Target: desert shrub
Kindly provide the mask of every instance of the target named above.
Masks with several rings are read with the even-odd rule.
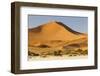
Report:
[[[54,51],[54,55],[57,56],[57,51]]]
[[[33,56],[39,56],[39,54],[35,53],[33,53]]]
[[[57,56],[62,56],[62,51],[60,50],[56,51],[54,51],[54,55]]]
[[[72,56],[72,54],[67,55],[70,56]]]
[[[62,51],[60,49],[58,52],[58,55],[62,56]]]
[[[77,49],[76,51],[78,55],[81,55],[83,52],[83,50],[81,49]]]
[[[88,54],[88,50],[84,50],[83,53],[83,55],[87,55]]]
[[[28,55],[32,56],[31,55],[33,54],[29,51],[28,50]]]
[[[77,49],[77,52],[82,52],[82,49]]]
[[[33,56],[39,56],[39,54],[31,52],[28,51],[28,55]]]

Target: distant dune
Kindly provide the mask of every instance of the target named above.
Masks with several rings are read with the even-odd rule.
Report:
[[[75,43],[73,44],[77,43],[81,43],[83,41],[87,42],[87,34],[82,33],[75,31],[74,30],[70,28],[66,25],[60,22],[55,21],[51,21],[51,22],[46,23],[34,28],[32,28],[28,30],[28,36],[29,34],[28,38],[29,36],[28,40],[29,38],[28,42],[29,41],[28,45],[31,46],[38,46],[42,44],[45,45],[45,44],[49,46],[53,46],[51,47],[55,46],[53,47],[58,46],[64,45]]]

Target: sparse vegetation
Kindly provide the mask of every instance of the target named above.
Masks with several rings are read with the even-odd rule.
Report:
[[[34,49],[32,48],[31,50],[35,50],[37,52],[28,52],[28,55],[31,56],[37,56],[44,57],[44,58],[48,56],[61,56],[65,55],[70,56],[76,56],[87,55],[88,54],[88,50],[86,48],[85,50],[80,48],[76,49],[62,49],[62,50],[55,48],[50,48],[46,46],[46,47],[45,49],[44,46],[45,48],[44,44],[41,49],[40,47],[38,48],[35,47]],[[38,51],[39,51],[39,52],[38,53]]]
[[[54,56],[62,56],[62,51],[60,50],[56,51],[54,51]]]
[[[39,54],[30,52],[28,50],[28,55],[33,56],[39,56]]]

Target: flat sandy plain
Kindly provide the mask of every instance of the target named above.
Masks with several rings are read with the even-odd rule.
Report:
[[[88,58],[88,55],[75,56],[72,56],[64,55],[62,56],[49,56],[44,58],[39,56],[37,57],[30,56],[28,57],[28,61],[44,61],[47,60],[45,61],[50,60],[71,60],[75,59],[73,60],[78,59],[84,59]]]

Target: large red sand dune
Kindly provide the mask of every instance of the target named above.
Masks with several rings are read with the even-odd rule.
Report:
[[[47,23],[34,28],[32,28],[28,30],[28,33],[29,37],[28,35],[29,39],[28,37],[29,41],[29,46],[32,46],[41,44],[45,44],[46,42],[59,41],[63,41],[67,42],[74,41],[80,39],[85,39],[83,38],[87,39],[87,35],[82,33],[77,32],[73,30],[66,25],[60,22],[52,21]],[[52,43],[51,44],[52,46]]]

